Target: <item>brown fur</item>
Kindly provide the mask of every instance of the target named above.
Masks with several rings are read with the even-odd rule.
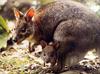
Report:
[[[47,42],[53,41],[54,36],[55,34],[53,33],[56,33],[56,27],[57,29],[59,25],[60,27],[60,24],[66,21],[66,22],[70,20],[74,22],[79,19],[80,19],[79,22],[83,22],[84,25],[80,26],[82,25],[79,25],[80,29],[84,27],[88,27],[89,24],[91,27],[91,29],[95,29],[98,30],[99,28],[99,18],[90,10],[86,8],[86,7],[79,3],[72,1],[56,1],[58,2],[54,2],[44,6],[37,11],[38,12],[40,12],[40,15],[36,16],[38,15],[34,15],[34,17],[38,18],[37,19],[33,21],[32,20],[26,21],[25,19],[27,16],[22,15],[17,22],[16,29],[16,39],[19,43],[30,36],[31,35],[32,35],[34,40],[39,43],[40,40],[43,40]],[[26,33],[22,34],[21,31],[24,27],[27,31],[28,28],[28,33]],[[71,26],[73,27],[74,29],[74,26],[77,30],[78,26],[77,28],[78,25],[70,25],[70,26],[68,25],[65,26],[68,28]],[[42,16],[41,14],[42,12]],[[97,25],[94,25],[95,24]]]
[[[58,51],[57,49],[57,54],[58,62],[59,62],[61,66],[60,66],[61,68],[56,68],[57,70],[55,71],[59,71],[61,69],[64,64],[64,63],[68,58],[67,62],[71,63],[68,60],[72,60],[68,57],[73,57],[73,55],[77,57],[76,59],[76,63],[77,62],[82,59],[86,52],[93,48],[97,49],[99,56],[100,56],[100,22],[100,18],[93,12],[86,7],[79,3],[72,1],[57,1],[44,6],[38,10],[41,14],[41,11],[44,10],[44,11],[43,15],[38,16],[39,20],[39,22],[38,24],[35,20],[33,21],[27,21],[26,22],[25,17],[22,17],[17,24],[18,24],[16,28],[16,32],[17,36],[16,37],[18,42],[20,42],[22,41],[31,35],[33,36],[33,39],[37,42],[35,43],[40,43],[41,40],[43,40],[47,42],[48,43],[52,41],[57,42],[60,44]],[[21,30],[25,27],[27,31],[27,33],[21,33]]]

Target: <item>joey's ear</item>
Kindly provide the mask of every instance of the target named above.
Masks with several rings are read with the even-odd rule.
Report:
[[[41,41],[40,42],[40,43],[42,47],[42,48],[46,48],[44,47],[47,46],[47,43],[43,40]]]
[[[23,15],[24,14],[15,8],[13,8],[14,13],[16,20],[19,20],[21,16],[22,18]]]
[[[55,49],[58,49],[60,45],[59,46],[59,42],[54,42],[54,44],[53,45]]]
[[[59,42],[50,42],[49,45],[54,47],[56,49],[60,48],[59,47]]]
[[[34,8],[30,8],[25,14],[25,16],[27,20],[28,21],[32,20],[32,18],[36,13],[35,9]]]

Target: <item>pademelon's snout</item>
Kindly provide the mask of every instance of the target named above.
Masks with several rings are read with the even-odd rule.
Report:
[[[23,38],[19,38],[17,35],[13,40],[15,43],[19,44],[25,39]]]

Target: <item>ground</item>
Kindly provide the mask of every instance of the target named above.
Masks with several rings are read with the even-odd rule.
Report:
[[[15,44],[11,49],[4,51],[0,53],[0,74],[55,74],[53,73],[46,73],[46,68],[49,66],[44,67],[44,63],[42,59],[40,57],[36,57],[35,54],[37,52],[41,51],[41,46],[39,46],[37,47],[35,52],[31,53],[29,53],[28,49],[27,45],[28,47],[28,42],[26,41],[25,40],[22,44],[18,45]],[[72,67],[66,71],[61,73],[61,74],[100,74],[100,72],[98,73],[99,69],[98,68],[100,67],[100,63],[98,62],[98,58],[96,56],[91,53],[94,52],[93,50],[92,52],[88,53],[87,58],[86,56],[85,59],[80,62],[80,65],[77,65]],[[95,57],[94,58],[95,59],[87,59],[90,57],[88,57],[90,54],[92,58],[93,58],[93,55]]]

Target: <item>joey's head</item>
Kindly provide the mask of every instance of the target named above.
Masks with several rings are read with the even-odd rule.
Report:
[[[51,42],[48,44],[46,42],[42,41],[41,44],[43,48],[42,55],[42,60],[43,58],[44,62],[49,63],[51,63],[57,60],[57,50],[59,46],[59,43],[55,43]]]
[[[34,35],[35,31],[35,24],[32,19],[33,19],[35,14],[35,10],[32,8],[31,8],[24,14],[18,10],[16,9],[14,9],[15,18],[16,18],[15,32],[15,36],[14,41],[18,43],[20,43],[24,40],[32,35]]]

